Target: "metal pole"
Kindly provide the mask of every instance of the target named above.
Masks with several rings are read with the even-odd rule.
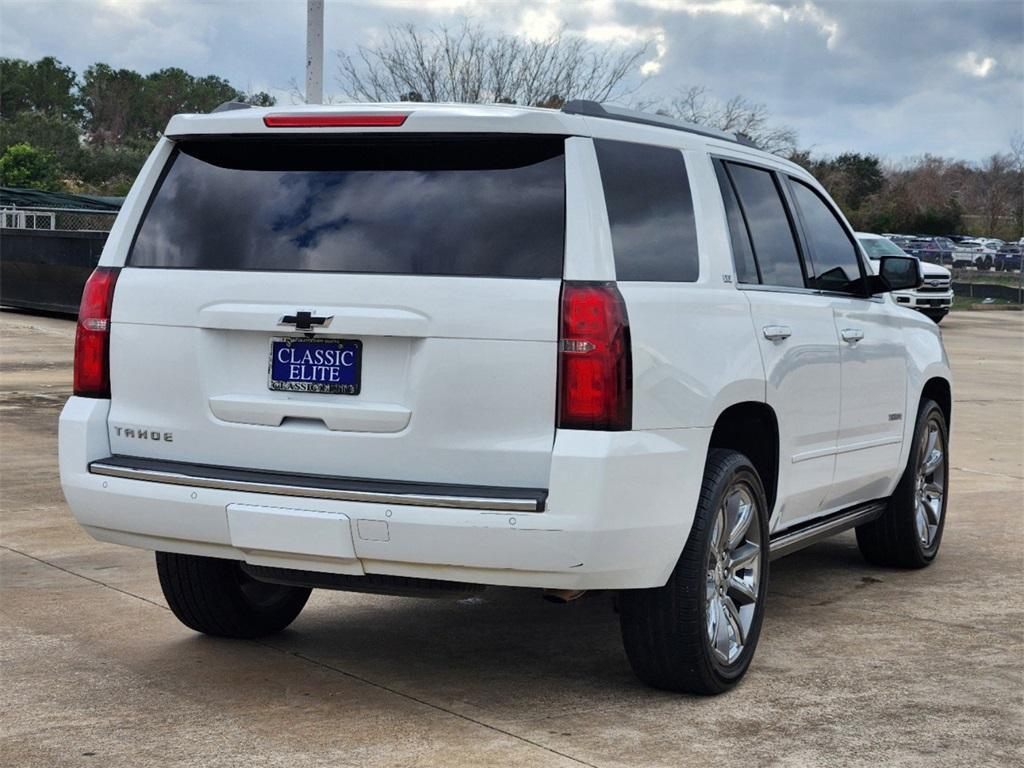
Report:
[[[307,0],[307,39],[306,88],[306,104],[321,104],[323,100],[323,65],[324,49],[323,36],[324,14],[324,0]]]

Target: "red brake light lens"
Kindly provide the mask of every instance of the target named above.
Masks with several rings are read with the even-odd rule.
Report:
[[[73,392],[77,396],[110,398],[109,353],[109,335],[111,311],[114,289],[119,272],[117,268],[98,267],[87,280],[82,297],[76,331]]]
[[[565,282],[563,286],[561,308],[561,330],[559,360],[559,428],[616,431],[631,429],[632,395],[631,347],[627,314],[621,295],[614,283]]]
[[[264,122],[267,127],[294,127],[305,128],[328,127],[398,127],[403,125],[408,116],[407,114],[314,114],[273,114],[264,116]]]

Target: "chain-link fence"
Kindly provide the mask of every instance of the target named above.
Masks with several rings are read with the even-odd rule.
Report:
[[[116,211],[99,211],[83,209],[40,208],[16,207],[11,206],[0,209],[0,228],[7,229],[57,231],[90,231],[109,232],[116,217]]]

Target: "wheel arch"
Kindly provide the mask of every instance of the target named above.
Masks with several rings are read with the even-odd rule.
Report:
[[[919,403],[925,399],[930,399],[936,402],[942,411],[945,419],[948,431],[951,424],[952,395],[950,382],[946,379],[941,377],[932,377],[927,380],[923,386]]]
[[[779,433],[777,415],[767,403],[755,401],[746,401],[730,405],[719,414],[714,425],[708,448],[708,456],[713,449],[726,449],[738,451],[746,456],[758,471],[765,488],[769,512],[774,510],[778,491],[779,479]]]

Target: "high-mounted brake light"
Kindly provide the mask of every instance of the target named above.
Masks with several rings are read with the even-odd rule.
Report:
[[[101,398],[110,398],[109,351],[109,338],[111,311],[114,289],[119,272],[119,268],[98,267],[87,280],[82,297],[76,331],[73,392],[78,396]]]
[[[558,428],[617,431],[631,429],[632,399],[631,345],[626,307],[614,283],[565,282],[563,286],[561,308],[561,331],[559,355],[559,395]]]
[[[293,127],[304,128],[327,127],[395,127],[402,126],[407,118],[408,114],[312,114],[272,114],[264,116],[264,122],[267,127]]]

